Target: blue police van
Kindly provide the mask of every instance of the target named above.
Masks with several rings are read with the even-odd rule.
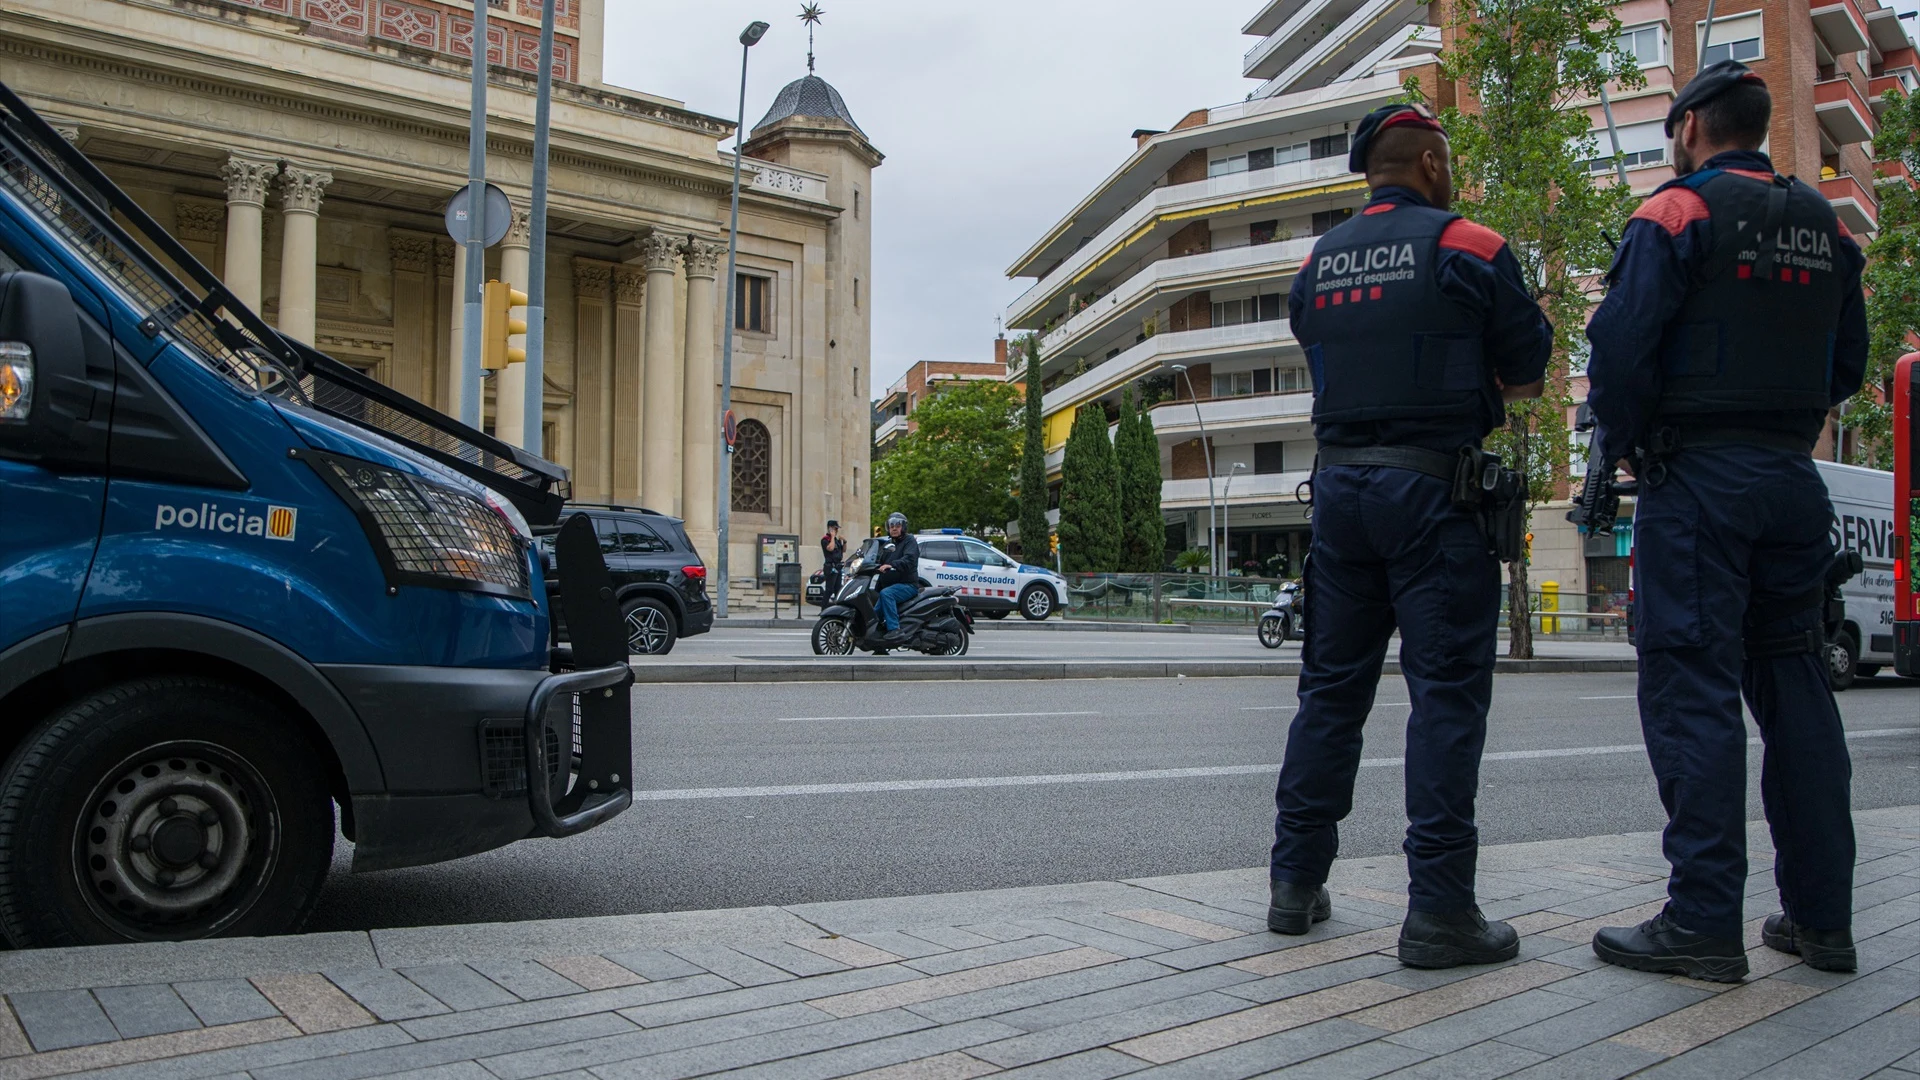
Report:
[[[562,520],[566,472],[440,414],[273,330],[4,85],[0,85],[0,936],[16,947],[267,934],[297,929],[315,905],[338,831],[352,841],[355,872],[453,859],[533,836],[564,837],[602,823],[631,804],[626,642],[590,522],[576,514],[555,541],[571,645],[558,648],[532,529]]]

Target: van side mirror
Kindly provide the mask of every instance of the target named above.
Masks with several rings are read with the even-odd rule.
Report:
[[[62,451],[80,426],[92,418],[95,392],[87,377],[85,348],[78,309],[65,285],[56,279],[23,270],[0,274],[0,454],[32,460]]]

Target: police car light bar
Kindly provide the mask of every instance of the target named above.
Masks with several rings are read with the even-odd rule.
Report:
[[[938,534],[950,535],[964,535],[964,529],[958,528],[944,528],[935,530]]]

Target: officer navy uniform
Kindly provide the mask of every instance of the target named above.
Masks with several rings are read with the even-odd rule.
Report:
[[[1299,699],[1278,784],[1270,928],[1301,934],[1330,910],[1323,886],[1337,851],[1337,825],[1350,811],[1362,740],[1390,637],[1398,626],[1403,642],[1401,661],[1411,699],[1405,769],[1411,916],[1402,933],[1401,959],[1429,967],[1510,957],[1512,930],[1480,920],[1475,904],[1475,792],[1491,691],[1500,585],[1498,565],[1477,515],[1455,505],[1452,476],[1463,448],[1474,448],[1504,417],[1501,388],[1540,381],[1550,349],[1551,329],[1523,282],[1517,262],[1499,234],[1435,207],[1409,187],[1381,185],[1363,212],[1322,236],[1290,291],[1291,326],[1307,355],[1314,389],[1313,419],[1320,452],[1313,483],[1313,534],[1306,571],[1312,630],[1305,640]],[[1349,168],[1364,172],[1370,142],[1379,132],[1404,123],[1440,131],[1426,111],[1393,105],[1368,115],[1355,135]],[[1493,948],[1479,953],[1425,947],[1417,924],[1431,914]]]
[[[1666,912],[1639,927],[1601,930],[1594,951],[1615,964],[1734,981],[1748,971],[1741,939],[1745,881],[1746,739],[1740,703],[1743,694],[1763,736],[1762,796],[1776,851],[1776,877],[1785,913],[1767,923],[1767,944],[1804,954],[1810,964],[1851,970],[1850,897],[1854,849],[1849,800],[1850,762],[1824,668],[1820,584],[1832,559],[1829,498],[1810,456],[1830,409],[1861,386],[1868,341],[1861,286],[1862,252],[1819,192],[1776,174],[1764,153],[1733,150],[1657,190],[1632,216],[1609,276],[1612,288],[1590,322],[1590,405],[1600,426],[1602,461],[1637,458],[1639,489],[1634,525],[1639,701],[1646,744],[1668,819],[1663,848],[1672,868]],[[1677,98],[1667,120],[1669,136],[1683,116],[1737,85],[1762,82],[1742,65],[1729,61],[1708,68]]]

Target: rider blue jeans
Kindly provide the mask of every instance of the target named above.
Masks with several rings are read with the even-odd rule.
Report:
[[[877,605],[879,613],[889,633],[899,629],[898,604],[910,600],[918,590],[913,584],[898,583],[883,588],[880,592]]]

